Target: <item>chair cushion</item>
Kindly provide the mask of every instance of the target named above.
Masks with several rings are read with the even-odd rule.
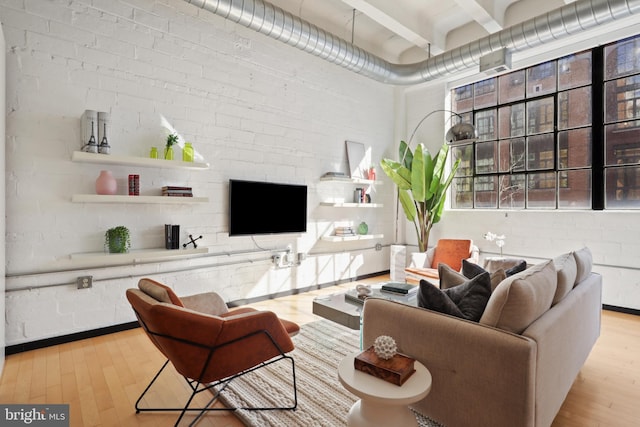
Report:
[[[185,307],[178,296],[174,293],[172,289],[165,285],[151,279],[144,278],[139,280],[138,286],[141,291],[158,301],[173,304],[181,307]]]
[[[470,240],[456,239],[440,239],[437,244],[434,255],[431,267],[436,269],[440,263],[446,264],[455,270],[460,272],[462,265],[462,260],[467,258],[471,255],[472,241]]]
[[[477,322],[481,317],[491,293],[490,275],[486,272],[469,279],[461,277],[462,282],[458,285],[441,290],[426,280],[421,280],[417,298],[419,306],[425,308],[463,318],[469,320]]]
[[[550,308],[557,286],[557,276],[553,261],[549,260],[543,263],[538,264],[522,272],[507,278],[498,285],[492,294],[481,318],[480,323],[506,330],[518,334],[522,333],[528,326]]]

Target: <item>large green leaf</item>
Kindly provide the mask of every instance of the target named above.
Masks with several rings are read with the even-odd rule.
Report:
[[[414,222],[415,218],[416,218],[417,212],[415,204],[407,191],[399,191],[399,198],[404,211],[406,216],[409,221]]]
[[[400,190],[407,190],[411,189],[411,174],[410,170],[400,164],[400,163],[390,159],[382,159],[380,164],[384,173],[391,178],[393,182],[397,185]]]
[[[447,155],[448,155],[449,145],[443,144],[440,149],[435,159],[435,164],[432,176],[434,176],[430,184],[430,191],[432,194],[436,193],[439,187],[443,181],[443,175],[444,177]]]
[[[422,144],[419,144],[416,148],[414,153],[412,166],[411,169],[411,191],[413,197],[416,202],[423,202],[425,199],[426,184],[425,179],[425,157]]]
[[[412,166],[413,158],[413,154],[406,142],[401,140],[399,147],[399,162],[403,164],[407,169],[411,170]]]

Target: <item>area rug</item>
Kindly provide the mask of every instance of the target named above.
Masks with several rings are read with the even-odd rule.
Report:
[[[357,397],[349,392],[340,384],[337,374],[337,366],[346,355],[359,350],[359,332],[327,320],[320,320],[302,326],[299,334],[293,338],[296,349],[289,354],[295,359],[298,405],[295,411],[288,410],[254,411],[239,410],[234,413],[246,426],[255,427],[277,426],[306,427],[345,427],[348,412]],[[227,406],[264,406],[268,405],[291,406],[293,402],[291,367],[288,361],[281,361],[246,375],[231,382],[221,395],[221,401]],[[416,412],[416,417],[420,427],[443,427],[439,424]]]

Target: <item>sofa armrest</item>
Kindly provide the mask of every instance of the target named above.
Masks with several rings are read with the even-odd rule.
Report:
[[[448,426],[486,425],[494,427],[533,426],[534,418],[534,394],[536,343],[530,339],[494,328],[439,313],[386,300],[370,298],[365,301],[363,316],[363,346],[367,349],[379,335],[389,335],[396,340],[400,352],[415,358],[424,364],[431,372],[433,380],[431,392],[427,397],[413,406],[419,411]]]

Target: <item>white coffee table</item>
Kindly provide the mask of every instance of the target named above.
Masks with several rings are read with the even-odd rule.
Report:
[[[360,398],[351,408],[348,415],[348,426],[352,427],[391,426],[418,426],[416,418],[407,405],[418,401],[427,396],[431,388],[432,378],[430,373],[424,365],[416,360],[415,365],[416,371],[401,387],[357,370],[354,367],[354,357],[360,352],[356,352],[345,357],[338,366],[338,376],[341,383],[346,389]]]

